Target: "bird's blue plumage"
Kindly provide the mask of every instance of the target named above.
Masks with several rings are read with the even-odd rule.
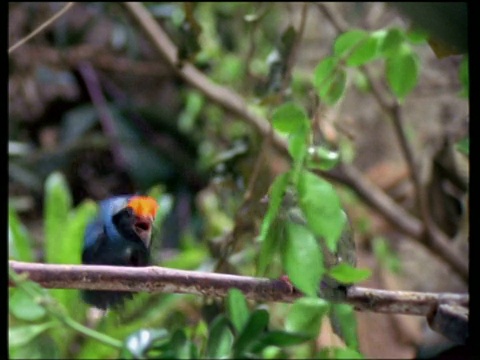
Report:
[[[83,252],[82,253],[82,263],[87,264],[125,266],[144,266],[148,265],[149,259],[149,249],[146,242],[139,235],[135,227],[136,217],[131,208],[127,206],[131,196],[120,196],[101,201],[98,217],[88,225],[85,232]],[[82,294],[85,301],[91,305],[101,309],[121,305],[125,299],[133,297],[131,292],[86,290]]]

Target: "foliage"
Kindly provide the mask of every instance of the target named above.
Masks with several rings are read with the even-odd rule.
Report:
[[[398,28],[384,29],[371,32],[356,29],[345,32],[336,39],[333,48],[333,55],[325,58],[316,67],[314,75],[314,85],[321,100],[329,105],[333,105],[339,101],[344,94],[347,83],[347,68],[355,69],[366,64],[379,60],[385,60],[385,76],[391,91],[399,101],[403,101],[408,94],[414,89],[418,82],[419,74],[419,60],[411,45],[412,40],[408,37],[408,33]],[[418,37],[413,42],[418,43]]]
[[[336,187],[323,174],[353,160],[352,140],[333,141],[319,130],[314,108],[318,100],[322,109],[339,109],[349,93],[358,89],[366,97],[371,95],[372,79],[365,70],[371,65],[390,98],[401,107],[418,86],[424,67],[417,52],[429,40],[426,32],[395,26],[369,31],[354,27],[342,33],[331,43],[330,52],[318,60],[315,69],[304,70],[294,63],[302,54],[297,47],[303,34],[291,22],[284,27],[285,8],[276,3],[144,3],[148,10],[169,34],[178,49],[179,68],[190,62],[216,83],[239,92],[250,105],[248,110],[270,120],[274,133],[288,142],[289,165],[272,170],[280,158],[267,155],[255,180],[255,166],[261,155],[269,153],[268,142],[234,116],[206,98],[199,89],[190,88],[154,57],[137,24],[131,22],[119,4],[95,3],[78,5],[78,24],[71,25],[71,19],[54,23],[40,38],[48,50],[71,62],[61,63],[60,69],[42,58],[31,65],[21,46],[17,51],[22,61],[11,57],[11,105],[24,88],[38,95],[28,106],[12,106],[9,131],[9,175],[17,192],[26,193],[42,205],[42,236],[30,231],[16,195],[9,198],[9,258],[22,261],[70,264],[79,264],[85,226],[97,212],[95,201],[83,199],[137,191],[151,194],[161,205],[155,225],[154,264],[183,269],[213,271],[225,259],[225,271],[274,278],[284,273],[305,296],[281,310],[272,304],[252,304],[235,288],[222,303],[179,294],[138,294],[120,310],[112,310],[97,319],[74,290],[47,290],[11,272],[10,277],[18,286],[9,289],[9,358],[341,358],[361,358],[354,308],[318,297],[320,281],[331,278],[343,284],[359,283],[370,277],[371,271],[343,263],[330,267],[322,249],[338,251],[348,219]],[[372,241],[373,252],[381,266],[397,273],[403,269],[387,239],[377,235]],[[345,343],[344,347],[320,347],[317,341],[326,318]],[[469,97],[469,63],[466,55],[458,70],[461,98]],[[74,61],[75,51],[93,49],[90,60]],[[458,150],[469,156],[469,137],[457,142]],[[285,193],[294,193],[297,203],[285,209]],[[48,129],[53,126],[59,139],[52,146],[48,141]],[[26,6],[29,19],[39,20],[27,5],[12,4],[11,8]],[[257,205],[268,192],[267,208]],[[66,109],[59,117],[53,104]],[[153,69],[145,77],[143,69]]]

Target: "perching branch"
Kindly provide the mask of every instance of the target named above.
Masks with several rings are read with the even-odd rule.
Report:
[[[287,281],[280,279],[275,280],[264,278],[171,269],[153,266],[141,268],[109,266],[75,265],[67,265],[32,263],[9,261],[9,265],[17,274],[27,273],[30,280],[34,281],[46,288],[81,289],[92,290],[143,291],[147,292],[182,293],[218,297],[225,297],[231,288],[236,288],[242,291],[247,298],[258,301],[291,302],[303,295]],[[428,293],[401,291],[390,291],[357,287],[353,286],[347,290],[346,302],[354,306],[356,310],[376,312],[426,316],[432,313],[441,304],[464,307],[468,308],[469,302],[469,294],[437,293]],[[15,286],[11,279],[8,286]]]
[[[262,117],[249,110],[248,105],[240,95],[230,89],[213,82],[190,63],[185,63],[179,68],[177,58],[177,48],[149,12],[141,3],[125,2],[125,5],[133,17],[152,42],[156,49],[176,74],[193,87],[200,91],[204,96],[227,111],[233,114],[252,126],[263,136],[268,136],[271,127],[268,121]],[[365,185],[366,181],[359,171],[350,165],[344,164],[329,172],[322,172],[323,176],[351,187],[362,199],[390,221],[394,226],[431,250],[440,257],[457,273],[465,280],[468,280],[468,266],[462,256],[449,246],[445,236],[442,236],[440,232],[436,232],[437,236],[431,238],[427,245],[424,238],[425,226],[418,219],[410,215],[373,184]],[[272,143],[284,156],[288,156],[287,141],[274,133],[272,137]]]

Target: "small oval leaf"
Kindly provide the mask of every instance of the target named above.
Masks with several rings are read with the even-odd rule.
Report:
[[[370,269],[364,269],[356,268],[346,263],[341,263],[329,269],[328,273],[331,277],[344,284],[350,284],[357,283],[363,281],[367,279],[371,276],[372,272]]]
[[[245,297],[241,291],[234,288],[230,289],[227,297],[227,309],[229,317],[238,334],[242,331],[246,324],[248,320],[250,313]]]
[[[386,62],[386,73],[387,81],[394,95],[401,101],[414,89],[418,82],[419,70],[418,60],[413,52],[410,48],[403,46],[401,51],[398,51],[397,55],[388,58]]]
[[[300,107],[292,103],[286,103],[281,106],[277,108],[272,117],[272,123],[274,128],[278,131],[289,134],[295,133],[301,129],[309,126],[308,118],[304,110]]]
[[[325,238],[328,247],[333,253],[336,249],[336,245],[341,235],[346,224],[346,216],[340,205],[340,200],[333,186],[327,181],[308,171],[303,171],[300,177],[298,184],[299,204],[310,228],[316,236]]]
[[[334,54],[339,57],[349,53],[360,43],[368,38],[368,33],[363,30],[355,29],[349,31],[342,34],[335,40],[334,47]]]
[[[351,53],[346,60],[346,65],[348,66],[355,67],[363,65],[372,60],[377,56],[380,42],[378,37],[374,35],[370,35],[355,46]]]
[[[311,338],[316,338],[319,333],[324,316],[326,315],[329,309],[329,303],[323,299],[319,298],[300,298],[292,305],[285,321],[285,327],[287,331],[291,332],[304,334]]]
[[[33,299],[32,300],[32,296],[20,288],[14,290],[15,291],[9,299],[9,310],[16,318],[21,319],[27,321],[36,321],[40,319],[45,316],[46,310]]]
[[[259,241],[262,242],[266,238],[271,225],[276,217],[282,201],[283,196],[288,184],[289,177],[289,173],[287,172],[276,177],[269,190],[268,203],[268,209],[262,223],[259,237]]]
[[[352,306],[348,304],[332,304],[330,311],[330,319],[332,323],[332,327],[334,328],[336,333],[343,339],[347,346],[353,349],[358,350],[359,347],[357,331],[357,323],[356,319],[355,312]]]
[[[330,56],[323,59],[316,67],[314,71],[314,77],[313,81],[314,87],[318,89],[323,86],[324,82],[331,78],[338,64],[338,58]]]
[[[318,292],[318,287],[321,279],[324,273],[323,258],[321,250],[314,235],[306,226],[289,221],[286,225],[286,239],[283,251],[283,264],[287,274],[294,286],[309,296],[316,297]]]
[[[208,340],[207,342],[206,353],[208,358],[223,358],[227,357],[230,353],[234,339],[233,335],[229,327],[229,321],[224,315],[220,315],[214,319],[210,327]]]
[[[253,347],[258,340],[260,335],[267,330],[268,325],[269,321],[269,313],[264,309],[258,309],[252,312],[243,330],[239,335],[236,340],[233,347],[235,358],[244,357],[245,353],[248,352],[251,347]]]
[[[399,51],[401,46],[405,40],[405,35],[403,31],[397,28],[393,28],[388,30],[385,35],[381,41],[380,47],[380,51],[383,55],[387,56],[395,56],[398,51]]]

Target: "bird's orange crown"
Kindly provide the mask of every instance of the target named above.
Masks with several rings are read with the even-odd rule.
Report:
[[[147,196],[134,196],[128,201],[128,206],[132,208],[134,212],[137,216],[150,216],[155,219],[159,206],[157,202],[154,198]]]

